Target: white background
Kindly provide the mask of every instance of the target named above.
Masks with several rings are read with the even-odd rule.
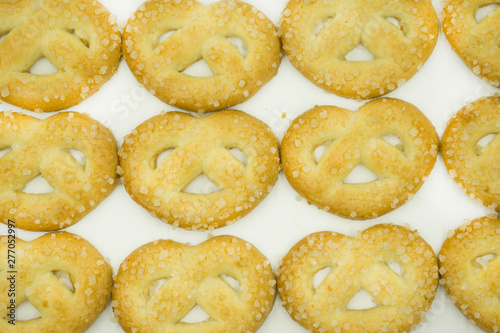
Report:
[[[335,231],[349,235],[379,223],[408,224],[419,231],[421,235],[438,253],[448,231],[461,225],[465,219],[473,219],[489,214],[488,210],[471,201],[447,175],[440,155],[429,178],[412,201],[383,217],[366,221],[350,221],[322,211],[300,199],[287,182],[282,172],[273,191],[255,210],[234,225],[213,231],[212,235],[232,234],[249,241],[268,257],[274,269],[292,245],[310,233],[325,230]],[[152,217],[129,197],[123,186],[119,185],[103,203],[78,223],[65,230],[81,235],[97,247],[102,254],[109,259],[115,274],[122,260],[137,247],[159,238],[198,244],[210,236],[209,232],[196,232],[176,229]],[[466,67],[452,50],[441,31],[434,53],[419,73],[403,86],[387,96],[403,99],[415,105],[432,121],[441,138],[448,119],[468,102],[496,93],[496,89],[483,82]],[[266,122],[280,139],[292,120],[315,105],[333,105],[355,110],[364,103],[338,97],[315,86],[306,79],[284,58],[277,76],[250,100],[233,108],[244,111]],[[141,88],[122,59],[118,73],[95,94],[71,110],[85,113],[102,122],[112,130],[120,146],[123,141],[123,137],[142,122],[164,110],[175,110]],[[478,332],[454,306],[440,286],[435,302],[428,314],[428,323],[419,325],[418,332]],[[274,309],[259,332],[268,333],[280,331],[292,333],[306,331],[290,318],[277,299]],[[117,17],[122,30],[128,18],[143,1],[137,0],[119,1],[101,0],[103,4]],[[247,0],[265,14],[277,25],[286,0]],[[112,322],[112,313],[109,306],[88,332],[123,332],[118,324]],[[37,114],[2,103],[0,111],[12,110],[44,118],[52,114]],[[27,240],[36,238],[42,234],[18,230],[18,237]],[[440,12],[440,4],[435,2],[436,11]],[[284,112],[287,118],[281,118]]]

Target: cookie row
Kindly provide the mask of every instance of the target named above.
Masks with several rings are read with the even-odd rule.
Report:
[[[387,94],[405,83],[420,69],[430,56],[437,42],[439,26],[435,11],[429,0],[415,1],[316,1],[290,0],[283,11],[280,32],[265,15],[249,4],[236,0],[224,0],[206,6],[194,0],[150,0],[141,5],[125,26],[122,38],[116,19],[97,1],[83,0],[62,2],[53,0],[33,5],[31,1],[18,0],[0,3],[0,36],[5,35],[0,41],[0,98],[7,102],[30,110],[55,111],[74,106],[97,91],[118,69],[121,52],[137,80],[162,101],[176,107],[201,113],[231,107],[250,98],[277,73],[281,60],[281,45],[293,65],[307,78],[327,91],[349,98],[366,99]],[[474,72],[495,86],[499,86],[499,66],[496,30],[498,15],[496,11],[478,23],[473,17],[485,3],[479,0],[470,1],[448,0],[443,10],[443,28],[453,48]],[[48,58],[58,69],[57,74],[37,75],[29,72],[31,66],[42,57]],[[195,77],[183,72],[201,59],[205,60],[214,75],[209,77]],[[367,61],[350,60],[349,55],[360,44],[374,54],[374,59]]]
[[[280,162],[278,140],[266,124],[243,112],[226,110],[201,118],[178,112],[168,112],[145,121],[126,137],[118,153],[112,133],[92,118],[73,112],[57,114],[45,120],[10,112],[0,113],[0,149],[7,151],[0,159],[0,170],[3,176],[0,182],[0,220],[4,223],[14,219],[22,229],[44,231],[62,229],[79,221],[111,193],[117,182],[117,172],[122,176],[126,190],[134,200],[158,218],[173,225],[192,230],[211,230],[233,223],[250,212],[270,192],[278,177]],[[331,106],[318,106],[295,119],[285,134],[281,144],[281,163],[290,185],[301,195],[321,209],[349,219],[369,219],[388,213],[410,200],[422,185],[434,166],[438,153],[439,139],[430,121],[413,105],[396,99],[378,99],[370,102],[354,112]],[[442,139],[442,156],[451,176],[475,199],[492,209],[498,209],[500,190],[498,186],[500,167],[498,163],[499,97],[489,97],[466,106],[450,121]],[[206,175],[219,189],[207,194],[189,193],[184,189],[200,175]],[[345,179],[358,165],[365,165],[379,177],[367,183],[350,183]],[[50,193],[25,193],[25,185],[38,176],[43,176],[55,190]],[[494,139],[483,147],[477,145],[481,139],[493,133]],[[246,161],[240,161],[231,153],[232,148],[245,155]],[[321,146],[326,146],[323,156],[316,158],[313,153]],[[81,152],[86,158],[79,163],[71,151]],[[395,145],[385,140],[390,134],[401,142]],[[166,151],[170,153],[160,161],[158,157]]]
[[[0,300],[2,317],[0,323],[3,332],[10,332],[9,318],[15,319],[15,308],[27,300],[42,314],[40,318],[21,323],[24,330],[42,332],[83,332],[90,327],[104,309],[112,293],[112,307],[117,320],[125,332],[195,331],[200,332],[256,332],[272,310],[277,290],[283,305],[292,318],[311,332],[346,332],[411,331],[423,320],[435,297],[439,277],[453,301],[462,312],[487,332],[498,332],[500,303],[498,299],[498,271],[500,248],[500,219],[485,217],[465,224],[450,234],[443,245],[439,257],[439,266],[432,248],[416,232],[404,227],[387,224],[374,226],[351,237],[332,232],[322,232],[309,235],[293,246],[280,263],[276,279],[268,259],[251,244],[234,236],[218,236],[196,246],[189,246],[169,240],[160,240],[144,245],[133,252],[123,261],[113,284],[111,267],[94,247],[79,236],[64,232],[47,234],[31,242],[16,240],[16,278],[11,281],[7,267],[0,267],[0,288],[6,296],[10,287],[18,293],[9,311],[9,299]],[[354,309],[348,303],[362,289],[374,298],[374,308]],[[199,306],[210,317],[202,322],[190,323],[182,320],[195,306]],[[331,269],[322,282],[315,283],[315,276],[327,268]],[[0,243],[1,253],[7,251],[11,239],[5,236]]]

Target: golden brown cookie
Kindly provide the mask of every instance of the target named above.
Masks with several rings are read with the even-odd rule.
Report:
[[[470,104],[461,109],[449,122],[442,138],[442,156],[449,174],[470,197],[488,207],[492,209],[500,210],[500,137],[496,134],[500,133],[500,97],[496,96],[481,99]],[[477,143],[487,136],[492,134],[496,136],[485,146],[481,146]]]
[[[291,186],[302,196],[320,208],[343,217],[354,219],[363,219],[374,218],[392,211],[412,198],[422,185],[434,166],[438,150],[438,137],[430,121],[414,106],[401,100],[391,99],[379,99],[368,103],[355,112],[331,106],[317,106],[295,119],[285,134],[281,146],[281,157],[285,175]],[[363,165],[372,171],[379,179],[364,183],[347,183],[346,179],[357,165]],[[324,153],[317,162],[313,152],[325,143],[327,147]],[[394,146],[384,139],[389,135],[400,138],[401,144]]]
[[[442,278],[440,282],[444,286],[452,301],[463,314],[483,330],[491,333],[498,332],[500,328],[500,257],[500,219],[496,217],[483,217],[464,224],[449,235],[442,246],[439,256],[440,273]]]
[[[11,235],[2,237],[0,243],[0,253],[5,257],[0,260],[0,291],[2,295],[0,299],[0,332],[7,333],[35,332],[40,333],[68,332],[77,333],[86,331],[105,309],[111,296],[112,278],[112,269],[95,247],[84,239],[76,235],[64,232],[46,234],[29,243],[15,238]],[[40,312],[40,317],[32,320],[22,321],[17,318],[13,321],[14,325],[8,322],[14,319],[8,315],[16,315],[17,307],[27,301]],[[15,300],[16,309],[11,311],[11,299]],[[8,252],[14,259],[7,261]]]
[[[147,120],[126,137],[119,153],[125,187],[132,198],[155,216],[172,225],[193,230],[204,230],[218,228],[235,222],[248,213],[270,192],[278,177],[279,165],[279,156],[277,139],[268,126],[261,121],[241,111],[224,110],[202,118],[179,112],[169,112]],[[201,174],[206,175],[220,190],[206,194],[188,193],[183,190]],[[246,166],[228,151],[234,148],[244,153],[247,161]],[[156,166],[157,157],[163,152],[170,149],[174,150]]]
[[[0,112],[0,151],[7,149],[7,153],[0,158],[0,222],[5,223],[10,219],[15,221],[18,228],[34,231],[47,231],[65,228],[79,221],[92,210],[114,190],[118,160],[115,139],[108,129],[90,117],[74,112],[60,113],[43,120],[18,113]],[[38,176],[42,176],[54,190],[49,193],[29,193],[24,191],[26,185]],[[84,161],[78,161],[72,154],[73,150],[84,155]]]
[[[346,98],[369,99],[389,93],[405,83],[420,69],[430,56],[436,44],[439,30],[437,17],[430,0],[395,0],[290,0],[282,14],[281,25],[283,47],[292,64],[307,78],[323,89]],[[350,53],[360,44],[373,54],[374,59],[367,61],[348,60]]]
[[[56,111],[74,106],[97,91],[115,72],[119,64],[121,40],[121,34],[113,16],[98,1],[84,0],[58,1],[54,0],[37,1],[26,0],[0,1],[0,37],[6,34],[5,38],[0,41],[0,99],[12,104],[29,110],[44,111]],[[53,74],[43,75],[32,74],[28,71],[34,63],[45,56],[59,71]]]
[[[368,332],[408,332],[416,327],[425,316],[433,301],[438,286],[438,269],[436,257],[431,247],[419,236],[418,232],[394,225],[377,225],[357,234],[354,238],[331,232],[322,232],[309,235],[294,245],[283,259],[278,271],[278,290],[283,305],[294,320],[311,332],[320,333],[326,332],[347,333]],[[352,310],[348,308],[351,299],[362,289],[370,294],[376,303],[374,308]],[[328,267],[333,268],[316,289],[313,284],[313,279],[316,273]],[[402,272],[397,272],[390,267],[398,264]]]
[[[500,50],[498,46],[500,43],[500,37],[498,33],[500,29],[500,10],[496,10],[479,22],[476,21],[476,13],[482,7],[492,4],[497,4],[499,1],[491,0],[471,0],[467,1],[459,0],[446,0],[443,5],[443,10],[442,14],[443,30],[452,48],[472,71],[477,75],[496,87],[500,87]]]
[[[276,289],[276,281],[269,262],[256,248],[249,243],[233,236],[220,236],[211,239],[197,246],[188,246],[169,240],[162,240],[147,244],[136,250],[124,260],[120,267],[114,286],[112,307],[119,323],[126,333],[194,332],[201,333],[253,333],[263,324],[274,304]],[[181,320],[197,305],[211,317],[206,321],[195,323],[186,323]],[[227,282],[227,276],[237,283],[233,286]]]
[[[194,0],[169,1],[161,0],[150,0],[141,5],[125,27],[123,50],[124,57],[137,80],[163,101],[173,106],[200,113],[227,108],[245,101],[251,97],[277,73],[281,60],[281,45],[276,28],[265,15],[249,4],[236,0],[224,0],[206,6]],[[198,77],[187,75],[183,71],[203,58],[214,75],[209,77]],[[246,46],[245,51],[239,52],[236,46],[231,44],[231,38],[240,38]],[[173,33],[166,39],[159,38],[166,33]]]

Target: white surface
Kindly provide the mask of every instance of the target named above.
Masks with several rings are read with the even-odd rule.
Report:
[[[297,200],[297,196],[282,174],[272,192],[254,211],[234,225],[213,231],[213,235],[232,234],[252,243],[269,258],[274,268],[294,243],[312,232],[329,230],[351,235],[372,225],[383,223],[407,224],[418,230],[437,253],[449,230],[458,227],[466,219],[472,219],[486,215],[488,211],[470,200],[447,175],[440,156],[433,171],[413,200],[396,210],[377,219],[365,221],[350,221],[322,211],[302,200]],[[208,232],[195,232],[176,229],[152,217],[129,197],[123,186],[119,185],[109,198],[81,221],[65,230],[81,235],[97,247],[104,256],[109,258],[115,274],[122,260],[139,246],[160,238],[196,244],[209,238]],[[497,92],[494,88],[483,82],[470,71],[452,50],[441,32],[433,54],[422,70],[403,86],[388,96],[402,99],[414,104],[423,111],[432,122],[441,136],[449,118],[466,103]],[[285,58],[276,77],[249,101],[233,108],[245,111],[269,124],[280,139],[290,123],[295,117],[317,104],[334,105],[354,110],[360,107],[363,103],[341,98],[326,92],[309,82]],[[124,136],[145,120],[165,110],[175,110],[141,88],[122,59],[118,73],[93,96],[71,110],[87,113],[111,128],[120,146]],[[420,325],[417,332],[478,332],[453,305],[440,286],[434,305],[427,316],[428,322]],[[306,331],[290,318],[277,299],[276,306],[258,333],[284,332],[298,333]],[[102,0],[103,4],[118,17],[118,23],[122,29],[128,18],[140,4],[141,0],[118,1]],[[286,0],[247,0],[262,11],[277,25]],[[123,332],[118,324],[112,323],[112,313],[109,307],[88,332]],[[18,236],[26,240],[34,239],[42,234],[18,230]],[[16,107],[3,103],[0,110],[22,111]],[[38,115],[24,110],[26,114],[44,118],[52,114]],[[2,233],[8,230],[0,226]],[[286,119],[280,118],[286,112]]]

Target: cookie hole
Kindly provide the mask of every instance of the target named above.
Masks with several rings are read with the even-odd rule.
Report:
[[[402,27],[398,19],[394,17],[385,17],[386,20],[390,23],[397,27],[399,29],[403,28]]]
[[[481,154],[488,145],[489,144],[494,140],[497,134],[498,133],[493,133],[485,136],[478,141],[476,145],[476,151],[477,155]]]
[[[333,268],[334,267],[329,266],[322,269],[315,273],[315,274],[312,281],[313,285],[314,290],[315,289],[316,291],[326,278]]]
[[[401,139],[396,135],[392,134],[388,134],[381,137],[384,140],[395,147],[401,151],[404,151],[404,147]]]
[[[220,189],[203,173],[200,175],[192,181],[189,185],[184,188],[182,192],[186,193],[199,194],[208,194],[220,191]]]
[[[2,157],[11,151],[13,150],[9,147],[10,148],[6,148],[0,149],[0,158]]]
[[[395,262],[385,262],[386,265],[394,272],[400,276],[404,276],[403,275],[404,272],[402,267],[399,263]]]
[[[378,305],[374,299],[365,289],[361,288],[353,297],[346,306],[346,310],[363,310],[370,309],[376,307]]]
[[[175,148],[172,148],[165,150],[159,154],[156,158],[155,163],[155,170],[160,165],[165,158],[173,152]]]
[[[74,285],[72,281],[71,277],[69,273],[65,271],[52,271],[53,274],[58,278],[60,282],[72,292],[74,293],[75,289],[74,290]]]
[[[147,296],[149,301],[159,289],[161,286],[165,284],[168,280],[169,279],[160,279],[155,281],[150,284]]]
[[[248,53],[247,45],[246,44],[241,38],[229,36],[227,38],[231,44],[235,47],[242,56],[243,58],[247,57]]]
[[[60,70],[50,62],[50,60],[45,57],[42,57],[33,64],[28,70],[29,73],[36,75],[48,75],[56,73]]]
[[[369,169],[365,166],[362,164],[358,164],[345,179],[343,184],[355,184],[368,183],[376,180],[380,178],[379,177]]]
[[[222,274],[218,276],[231,286],[236,292],[240,292],[241,290],[239,281],[237,280],[232,277],[225,274]]]
[[[1,43],[3,39],[5,39],[10,32],[11,31],[6,31],[8,32],[0,32],[0,41]]]
[[[363,62],[375,60],[377,58],[361,43],[360,43],[351,51],[344,57],[346,61],[359,62]]]
[[[199,323],[207,321],[211,318],[210,317],[197,303],[179,322],[188,323]]]
[[[85,156],[81,151],[74,149],[67,149],[68,152],[80,165],[85,166],[86,163]]]
[[[15,311],[16,320],[21,321],[27,321],[37,319],[41,317],[41,313],[33,306],[29,300],[26,300],[26,301],[22,303],[16,307],[16,313]]]
[[[473,267],[474,266],[481,269],[486,267],[490,261],[491,261],[497,257],[497,255],[495,254],[487,254],[482,256],[476,257],[473,263]]]
[[[334,19],[334,17],[332,16],[327,17],[321,18],[316,21],[316,25],[313,31],[313,36],[317,36],[322,32],[326,25]]]
[[[238,148],[228,148],[229,153],[246,166],[247,164],[247,158],[245,154],[245,153]]]
[[[331,141],[329,141],[315,148],[314,153],[313,151],[314,158],[316,163],[319,163],[320,160],[326,151],[326,150],[331,143]]]
[[[492,4],[480,7],[476,12],[475,19],[477,23],[479,23],[488,16],[493,14],[492,13],[499,7],[500,7],[500,4],[496,3],[494,4]]]
[[[174,34],[177,30],[171,30],[159,36],[157,40],[157,46]]]
[[[21,192],[29,194],[45,194],[54,192],[54,188],[48,183],[42,175],[38,175],[25,185],[25,186],[21,191]]]
[[[193,77],[213,77],[214,75],[204,58],[201,58],[201,59],[191,65],[182,71],[181,72],[182,74]]]
[[[90,43],[89,41],[83,34],[80,30],[70,29],[65,30],[69,33],[73,35],[80,40],[81,43],[85,45],[84,46],[88,48],[90,47]]]

